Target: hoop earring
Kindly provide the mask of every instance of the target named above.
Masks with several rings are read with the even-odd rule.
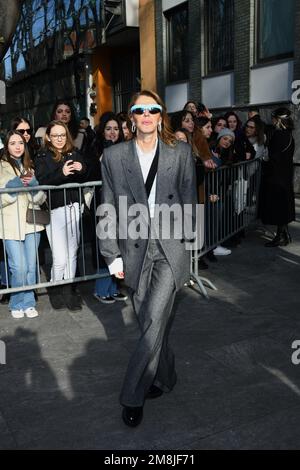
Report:
[[[159,122],[157,127],[159,132],[161,133],[162,129],[162,124],[163,123]]]
[[[136,129],[136,126],[134,122],[132,124],[132,128],[131,129],[132,133],[135,133]]]

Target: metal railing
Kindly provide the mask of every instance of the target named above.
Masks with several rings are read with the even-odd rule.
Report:
[[[101,182],[88,182],[83,184],[69,184],[58,186],[39,186],[32,188],[6,188],[0,189],[0,221],[4,235],[2,240],[3,250],[2,272],[7,284],[6,288],[0,290],[0,294],[17,292],[98,279],[107,277],[110,275],[100,273],[101,266],[98,239],[96,234],[97,220],[97,208],[100,201],[100,194]],[[216,289],[212,282],[208,279],[199,275],[198,260],[221,243],[245,228],[257,218],[257,204],[261,173],[261,161],[257,159],[250,161],[223,167],[206,173],[204,182],[205,194],[205,203],[200,205],[200,235],[196,247],[191,250],[191,264],[190,277],[192,282],[197,284],[202,294],[208,299],[208,295],[205,286]],[[46,194],[51,217],[46,239],[45,231],[40,248],[37,239],[35,243],[36,272],[36,283],[29,285],[25,282],[20,287],[9,287],[9,268],[6,253],[6,245],[4,219],[2,204],[3,194],[22,193],[36,194],[40,190]],[[64,199],[64,208],[68,205],[68,191],[78,191],[79,218],[78,223],[79,232],[78,237],[77,268],[76,275],[62,279],[56,279],[50,276],[50,268],[52,264],[51,236],[52,230],[51,200],[54,195],[58,190]],[[18,196],[16,199],[18,219],[20,215],[21,203]],[[38,234],[38,224],[34,224],[34,233]],[[49,245],[44,246],[47,238],[51,238]],[[45,256],[45,263],[40,259]],[[90,203],[90,209],[86,208]],[[18,225],[18,220],[14,221]],[[1,284],[5,284],[2,279]]]
[[[261,159],[253,160],[242,162],[228,166],[224,166],[212,171],[207,172],[204,179],[205,195],[205,202],[202,206],[200,226],[201,230],[198,244],[191,252],[191,282],[196,284],[199,288],[201,293],[208,299],[208,295],[205,285],[214,290],[218,290],[208,278],[199,275],[198,260],[223,242],[246,228],[251,223],[257,219],[257,214],[259,191],[261,176]]]
[[[47,185],[28,188],[0,188],[0,224],[2,225],[3,235],[2,241],[3,247],[2,274],[5,279],[1,279],[1,284],[8,286],[4,289],[0,289],[0,294],[12,293],[61,285],[77,282],[86,281],[108,277],[108,274],[100,274],[100,255],[96,233],[96,224],[97,200],[99,200],[97,193],[102,185],[101,181],[79,184],[75,183],[56,186]],[[47,196],[48,207],[50,214],[50,232],[52,232],[52,218],[51,195],[59,191],[63,193],[65,204],[67,207],[67,195],[69,190],[78,191],[79,217],[79,224],[77,262],[77,271],[75,276],[62,280],[50,279],[50,271],[51,261],[43,263],[43,270],[41,264],[41,257],[52,258],[50,244],[47,242],[45,234],[42,242],[46,242],[46,246],[39,247],[37,233],[45,233],[45,230],[39,232],[39,224],[35,223],[32,231],[35,235],[36,278],[36,283],[28,285],[24,282],[22,286],[18,287],[8,287],[10,275],[7,257],[7,251],[6,247],[7,241],[5,237],[5,217],[2,208],[3,207],[2,200],[4,194],[15,194],[30,193],[32,196],[39,191],[43,191]],[[21,211],[21,203],[18,196],[16,199],[18,219]],[[20,233],[20,223],[15,219],[15,223],[19,228]],[[90,208],[86,202],[89,198]],[[20,257],[22,255],[20,246]]]

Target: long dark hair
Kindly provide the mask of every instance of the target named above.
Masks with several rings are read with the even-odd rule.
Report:
[[[57,100],[52,110],[51,115],[51,121],[57,120],[56,119],[56,113],[57,109],[60,105],[64,105],[69,107],[71,112],[71,118],[69,123],[68,124],[68,129],[70,133],[73,140],[77,137],[79,130],[79,123],[78,123],[74,107],[72,103],[67,100],[63,99],[58,99],[60,100]]]
[[[11,122],[11,129],[13,130],[17,130],[17,128],[20,124],[24,123],[28,124],[28,125],[33,132],[33,128],[29,120],[23,117],[19,116],[16,116]],[[34,158],[34,154],[37,152],[38,148],[39,148],[33,133],[32,131],[31,137],[28,143],[27,144],[30,155],[32,159]]]
[[[237,131],[241,130],[242,126],[242,122],[238,116],[234,111],[229,111],[224,115],[224,119],[225,117],[227,123],[227,127],[229,128],[228,124],[228,120],[230,116],[234,116],[236,118],[237,122],[237,126],[235,130],[236,131]]]
[[[255,124],[256,137],[258,145],[263,145],[265,141],[264,126],[264,124],[259,116],[255,116],[249,119],[248,119],[245,125],[246,127],[250,121],[251,122]]]
[[[92,144],[91,151],[98,160],[100,158],[103,152],[104,148],[124,141],[124,138],[121,121],[118,118],[116,114],[110,111],[109,111],[102,114],[99,121],[96,132],[96,136]],[[117,123],[119,131],[119,136],[116,142],[106,141],[104,135],[105,128],[107,123],[112,120]]]
[[[211,122],[211,119],[205,116],[200,116],[197,120],[197,125],[200,129],[206,125],[210,122]]]
[[[186,116],[189,114],[192,116],[192,119],[195,125],[196,125],[195,117],[191,111],[183,109],[183,110],[180,111],[173,114],[171,120],[172,129],[174,129],[174,130],[182,127],[182,123]]]
[[[25,170],[27,171],[33,168],[33,162],[32,162],[24,136],[19,132],[15,130],[10,130],[7,134],[5,141],[3,150],[0,159],[7,162],[12,166],[15,174],[18,175],[17,170],[19,171],[19,168],[14,158],[10,156],[9,150],[8,147],[10,139],[13,135],[16,135],[21,138],[24,143],[24,153],[21,158],[21,160]]]
[[[177,143],[176,139],[170,125],[170,120],[164,103],[158,94],[153,91],[149,90],[143,90],[133,95],[129,104],[128,110],[128,114],[130,117],[132,116],[131,111],[131,107],[136,104],[137,99],[142,96],[146,96],[152,98],[158,104],[162,107],[162,111],[161,115],[162,119],[161,131],[158,130],[158,133],[163,142],[174,147]]]
[[[122,127],[121,121],[117,116],[116,114],[110,111],[103,113],[100,118],[98,127],[97,128],[97,135],[104,140],[104,134],[105,128],[108,122],[112,120],[116,122],[117,122],[118,127],[119,131],[119,137],[117,141],[114,143],[118,143],[124,140],[123,132]]]
[[[28,124],[31,129],[32,129],[31,123],[25,118],[18,116],[14,118],[11,123],[11,130],[16,130],[19,125],[24,122],[24,123]]]

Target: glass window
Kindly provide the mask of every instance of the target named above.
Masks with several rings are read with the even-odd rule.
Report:
[[[285,57],[292,56],[294,48],[294,26],[295,8],[296,0],[258,0],[258,61],[283,58]]]
[[[166,14],[167,26],[168,54],[168,81],[173,82],[187,79],[189,75],[188,56],[188,4],[185,3],[179,7],[171,11]]]
[[[206,27],[207,63],[207,73],[215,73],[233,69],[234,65],[234,0],[206,0],[205,4],[206,10],[206,19],[205,23]]]

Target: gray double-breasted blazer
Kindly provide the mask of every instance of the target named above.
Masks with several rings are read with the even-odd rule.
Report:
[[[134,140],[115,145],[105,149],[101,164],[103,185],[100,210],[102,214],[97,229],[99,240],[100,250],[107,264],[111,264],[116,257],[122,257],[124,265],[125,283],[135,291],[138,290],[141,275],[148,245],[149,232],[147,224],[150,219],[146,190]],[[186,248],[186,241],[192,239],[195,226],[195,218],[197,199],[195,165],[189,144],[179,142],[173,147],[159,139],[159,160],[156,185],[156,205],[161,205],[167,210],[175,204],[178,209],[183,209],[184,205],[189,208],[183,220],[187,221],[185,229],[180,232],[181,226],[180,213],[171,211],[170,220],[170,236],[159,236],[161,245],[172,270],[177,290],[188,280],[190,268],[190,253]],[[132,236],[132,228],[138,226],[147,237],[142,238]],[[141,211],[131,210],[136,208],[136,204],[142,205]],[[116,218],[109,207],[115,208]],[[104,232],[111,233],[106,238]],[[164,213],[161,220],[167,217]]]

